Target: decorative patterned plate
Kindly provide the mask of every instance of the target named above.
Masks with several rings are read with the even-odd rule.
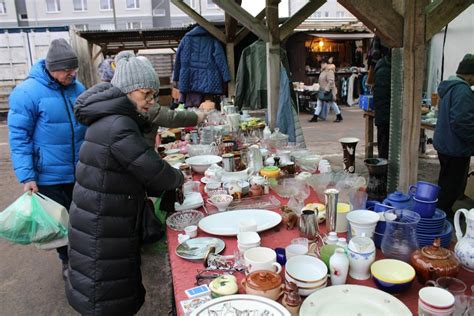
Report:
[[[280,304],[274,301],[264,297],[254,295],[240,294],[235,295],[230,295],[214,299],[206,303],[195,310],[191,314],[191,316],[207,316],[211,315],[234,316],[246,315],[291,316],[288,310]]]
[[[312,316],[316,315],[320,316],[349,315],[399,316],[412,315],[408,307],[395,297],[389,294],[377,289],[365,286],[355,285],[338,285],[324,288],[313,293],[304,300],[300,310],[300,316]]]
[[[213,237],[199,237],[190,239],[180,244],[176,248],[176,255],[184,259],[191,260],[203,260],[208,250],[213,245],[216,249],[215,253],[220,253],[225,247],[225,243],[223,240]]]

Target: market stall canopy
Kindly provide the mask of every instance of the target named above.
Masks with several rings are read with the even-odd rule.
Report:
[[[195,26],[190,24],[189,26],[178,28],[157,28],[133,30],[125,30],[109,31],[99,30],[77,31],[77,34],[81,37],[85,39],[91,44],[100,46],[104,55],[115,54],[123,50],[132,50],[137,51],[141,49],[175,48],[177,48],[182,37]]]

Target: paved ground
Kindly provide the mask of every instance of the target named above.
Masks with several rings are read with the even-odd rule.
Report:
[[[48,252],[38,250],[32,246],[21,246],[12,244],[0,239],[0,315],[76,315],[65,299],[64,286],[60,273],[60,263],[54,251]],[[334,169],[340,169],[342,164],[342,149],[337,139],[345,136],[358,137],[362,141],[357,148],[356,172],[366,175],[366,169],[362,162],[364,150],[364,124],[361,111],[355,108],[343,108],[344,121],[340,123],[333,123],[334,114],[329,114],[329,120],[316,123],[310,123],[306,121],[312,117],[308,114],[301,114],[300,118],[308,147],[316,152],[324,155],[332,164]],[[171,290],[171,284],[164,284],[162,273],[158,273],[160,267],[167,257],[159,254],[153,249],[148,249],[143,256],[143,268],[144,281],[147,292],[146,302],[138,315],[165,315],[169,302],[160,302],[158,297],[162,297]],[[0,210],[2,210],[16,199],[21,193],[21,188],[13,174],[9,153],[7,137],[8,131],[4,121],[0,123]],[[436,182],[439,166],[435,153],[429,146],[427,158],[420,159],[420,168],[419,179]]]

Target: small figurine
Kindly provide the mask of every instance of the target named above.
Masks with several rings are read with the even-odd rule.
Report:
[[[288,230],[292,230],[295,227],[298,220],[298,216],[296,214],[292,209],[287,206],[283,206],[281,207],[282,215],[282,220],[283,222],[286,226]]]
[[[293,316],[297,316],[302,302],[302,300],[298,292],[298,287],[295,283],[291,282],[285,282],[284,293],[282,303],[285,307],[291,314]]]

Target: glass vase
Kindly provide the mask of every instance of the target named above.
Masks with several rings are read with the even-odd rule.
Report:
[[[418,245],[416,230],[417,225],[420,219],[420,215],[415,212],[404,209],[393,209],[385,212],[384,215],[386,227],[382,241],[381,246],[382,251],[385,257],[401,260],[406,262],[410,262],[410,257],[413,252],[419,248]]]

